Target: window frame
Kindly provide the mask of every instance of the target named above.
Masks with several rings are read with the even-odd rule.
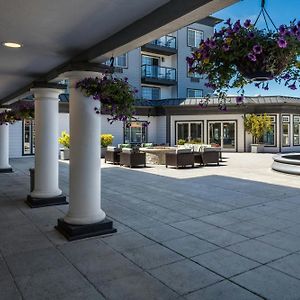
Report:
[[[300,119],[300,115],[298,114],[296,114],[292,116],[293,118],[293,126],[292,131],[293,129],[292,133],[293,139],[293,146],[300,146],[300,137],[299,140],[299,144],[295,144],[294,141],[294,131],[295,117],[298,117]],[[299,131],[299,138],[300,136],[300,129]],[[300,120],[299,121],[299,126],[300,124]]]
[[[142,85],[141,88],[141,98],[145,100],[157,100],[161,99],[161,88],[156,86],[152,86]],[[151,99],[143,98],[143,88],[157,89],[158,91],[158,99],[153,99],[153,98]]]
[[[291,136],[290,138],[291,130],[291,120],[290,115],[282,115],[281,118],[281,146],[284,147],[290,147],[291,145]],[[288,142],[290,142],[286,145],[283,145],[283,126],[284,124],[288,124]],[[283,121],[284,117],[288,117],[288,121]]]
[[[277,147],[277,115],[267,115],[270,116],[272,119],[272,124],[274,128],[274,144],[272,145],[268,144],[264,144],[264,147]]]
[[[193,48],[198,48],[199,44],[197,45],[190,45],[189,42],[189,31],[193,31],[194,33],[199,32],[200,32],[202,36],[200,40],[201,42],[202,38],[204,41],[204,31],[200,29],[190,28],[192,27],[187,27],[187,46]],[[196,42],[196,37],[195,39],[195,44]]]
[[[186,90],[186,94],[187,98],[195,99],[202,98],[203,98],[204,93],[203,89],[188,88]],[[199,97],[191,97],[188,95],[189,91],[190,90],[197,91],[201,91],[202,93],[203,94]]]
[[[125,54],[120,55],[116,57],[115,56],[114,66],[120,68],[124,69],[128,69],[128,53],[123,53]],[[122,56],[125,55],[125,66],[121,66],[118,64],[117,63],[119,57]]]

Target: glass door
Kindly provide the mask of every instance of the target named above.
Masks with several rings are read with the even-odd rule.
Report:
[[[176,145],[178,141],[179,140],[184,140],[187,142],[203,142],[202,135],[202,122],[177,122],[176,125],[176,130],[177,134],[176,139]]]
[[[24,120],[23,123],[23,155],[33,155],[35,150],[35,135],[34,120]]]
[[[223,149],[234,150],[236,149],[236,140],[235,135],[236,137],[235,131],[236,133],[235,124],[237,123],[233,122],[224,122],[222,123],[223,127],[223,143],[222,147]]]
[[[232,121],[218,121],[216,122],[209,122],[208,125],[208,143],[220,147],[225,151],[227,150],[230,151],[236,151],[236,122]]]

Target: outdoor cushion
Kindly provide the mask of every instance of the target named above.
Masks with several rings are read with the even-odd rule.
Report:
[[[114,146],[107,146],[107,151],[115,151],[113,152],[118,151],[118,148]]]
[[[133,151],[133,149],[131,148],[122,148],[122,152],[127,153],[132,153]]]
[[[118,148],[131,148],[131,145],[129,144],[118,144]]]
[[[153,143],[145,143],[141,145],[144,147],[153,147]]]
[[[186,149],[176,149],[176,152],[177,154],[182,153],[188,153],[192,152],[192,149],[188,148],[184,148]]]

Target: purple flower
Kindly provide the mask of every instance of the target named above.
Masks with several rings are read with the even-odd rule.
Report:
[[[253,33],[252,31],[248,33],[248,37],[251,39],[253,39],[255,36],[254,31]]]
[[[282,35],[284,35],[286,32],[286,27],[284,25],[280,25],[279,29],[279,33]]]
[[[290,88],[292,90],[296,90],[297,89],[296,84],[296,82],[294,82],[294,83],[288,86],[288,88]]]
[[[256,60],[256,56],[252,53],[250,53],[252,52],[248,53],[247,58],[248,56],[249,60],[255,62]]]
[[[233,31],[236,32],[238,32],[239,31],[241,27],[240,20],[236,21],[236,22],[233,27]]]
[[[269,90],[269,84],[267,82],[267,84],[263,86],[264,91],[265,90]]]
[[[297,26],[293,26],[291,29],[291,33],[294,35],[297,35],[298,31],[298,27]]]
[[[286,48],[287,46],[287,41],[283,38],[279,38],[277,42],[278,46],[281,48]]]
[[[187,61],[189,65],[192,65],[194,60],[192,57],[186,57],[186,61]]]
[[[244,23],[244,27],[247,28],[249,28],[251,24],[251,20],[249,19],[247,19]]]
[[[226,20],[225,24],[229,26],[231,26],[231,19],[230,18]]]
[[[238,104],[242,104],[244,99],[244,96],[237,96],[236,99],[236,103]]]
[[[226,52],[230,50],[230,48],[228,44],[223,44],[222,49]]]
[[[290,76],[287,72],[286,74],[282,76],[282,79],[287,80],[291,79],[290,78]]]
[[[262,49],[261,45],[257,44],[258,45],[253,46],[253,50],[254,54],[261,54],[262,53]]]
[[[210,40],[209,45],[209,46],[211,49],[215,49],[217,45],[215,41],[214,40]]]

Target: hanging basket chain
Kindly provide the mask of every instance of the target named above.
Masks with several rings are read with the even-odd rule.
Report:
[[[270,31],[269,25],[268,23],[268,19],[273,26],[276,31],[278,30],[274,22],[265,8],[265,0],[262,0],[261,5],[261,9],[255,22],[254,21],[254,25],[255,27],[257,23],[261,16],[262,14],[264,19],[268,32],[269,31]]]

